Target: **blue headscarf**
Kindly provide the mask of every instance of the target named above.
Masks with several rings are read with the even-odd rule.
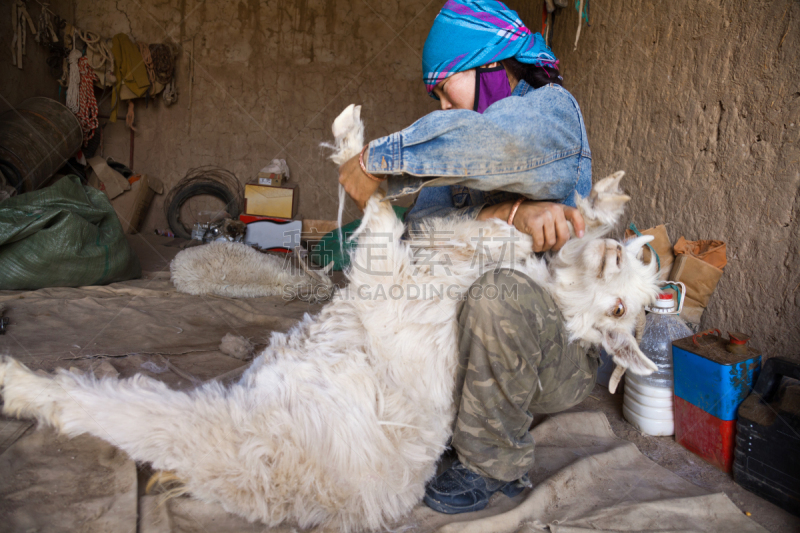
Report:
[[[522,22],[516,12],[496,0],[448,0],[436,18],[424,46],[422,63],[424,83],[429,94],[435,97],[433,90],[438,83],[453,74],[512,57],[523,63],[545,66],[557,67],[558,61],[539,33],[532,33]]]

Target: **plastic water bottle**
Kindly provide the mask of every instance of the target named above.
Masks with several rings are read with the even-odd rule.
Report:
[[[626,373],[626,380],[623,405],[623,413],[626,419],[645,434],[663,436],[674,435],[673,382],[672,341],[692,335],[692,332],[678,315],[682,309],[686,290],[682,283],[677,283],[682,288],[680,301],[677,305],[672,294],[665,292],[660,294],[655,306],[649,309],[643,336],[639,345],[643,353],[658,366],[658,370],[647,376],[639,376]]]

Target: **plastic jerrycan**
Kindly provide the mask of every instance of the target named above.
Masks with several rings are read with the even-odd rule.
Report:
[[[623,407],[623,414],[626,419],[644,434],[658,436],[669,436],[674,434],[673,377],[672,341],[692,335],[692,331],[678,315],[682,309],[685,296],[685,286],[679,282],[667,282],[663,288],[675,288],[678,292],[680,301],[676,303],[673,293],[661,292],[654,306],[649,307],[643,336],[639,345],[642,352],[658,366],[658,370],[647,376],[639,376],[626,373]]]

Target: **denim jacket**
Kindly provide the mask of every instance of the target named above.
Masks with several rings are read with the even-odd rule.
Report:
[[[561,86],[551,84],[534,90],[526,81],[520,81],[511,96],[494,103],[481,114],[468,110],[435,111],[425,116],[404,130],[372,141],[365,164],[370,173],[389,174],[387,201],[420,191],[415,205],[405,218],[412,223],[426,217],[460,217],[474,219],[483,207],[523,195],[533,200],[548,200],[574,206],[574,191],[586,197],[591,187],[591,155],[582,114],[574,97]]]

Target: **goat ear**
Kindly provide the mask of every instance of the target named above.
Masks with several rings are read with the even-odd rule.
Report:
[[[623,171],[618,171],[613,174],[600,180],[593,186],[593,190],[597,193],[620,193],[622,192],[619,187],[619,183],[626,173]]]
[[[621,209],[631,198],[620,189],[619,183],[625,173],[621,170],[595,183],[590,194],[591,207],[597,210],[607,212],[615,212]]]
[[[630,333],[613,330],[604,334],[603,345],[607,352],[613,356],[614,363],[620,367],[626,368],[636,375],[648,375],[657,370],[657,365],[646,356],[639,348],[634,337]]]

